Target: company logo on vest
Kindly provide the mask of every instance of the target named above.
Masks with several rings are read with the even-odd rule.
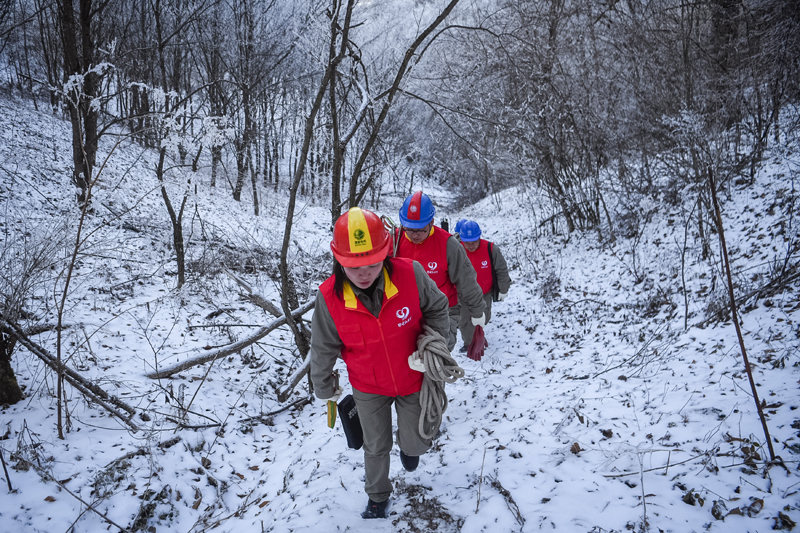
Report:
[[[434,261],[428,263],[428,268],[427,273],[430,274],[437,273],[437,271],[438,263]]]
[[[404,307],[400,309],[396,312],[397,319],[398,317],[402,321],[398,323],[398,327],[401,327],[406,324],[410,321],[410,310],[408,307]]]
[[[482,268],[486,268],[488,265],[488,261],[485,260],[481,262],[481,264]]]

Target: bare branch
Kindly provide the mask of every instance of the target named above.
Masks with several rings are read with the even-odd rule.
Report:
[[[37,356],[56,372],[63,373],[63,378],[91,401],[103,407],[114,416],[122,421],[135,432],[140,429],[132,422],[131,417],[136,414],[136,410],[89,381],[72,369],[60,363],[43,348],[32,341],[17,325],[7,321],[4,317],[0,317],[0,328],[14,337],[33,354]],[[114,407],[120,408],[130,414],[126,416]]]
[[[247,298],[250,302],[266,311],[275,317],[279,317],[283,316],[282,312],[273,304],[264,298],[259,294],[253,291],[252,287],[242,279],[236,275],[223,265],[223,271],[241,287],[248,292]]]
[[[158,369],[154,372],[147,374],[147,378],[156,379],[168,377],[176,373],[226,356],[237,352],[256,342],[277,328],[286,323],[286,317],[282,316],[263,327],[249,337],[237,342],[203,354],[174,365],[170,367]],[[291,313],[294,318],[298,318],[314,307],[315,301],[313,299]]]
[[[309,352],[302,364],[288,379],[288,383],[285,388],[278,393],[278,401],[282,403],[282,402],[286,401],[293,390],[297,385],[308,373],[310,369],[310,352]]]

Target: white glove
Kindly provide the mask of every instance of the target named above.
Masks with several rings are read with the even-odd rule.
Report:
[[[333,396],[324,399],[320,398],[319,399],[323,404],[327,405],[328,400],[329,401],[333,401],[338,403],[338,402],[343,392],[343,388],[339,387],[334,390],[334,392]]]
[[[420,372],[425,372],[425,368],[423,360],[419,356],[418,352],[414,351],[408,358],[409,367],[413,370]]]
[[[499,293],[498,297],[498,301],[502,301],[506,298],[507,294],[508,293]]]
[[[485,327],[486,325],[486,316],[484,312],[480,317],[476,318],[475,317],[471,317],[471,322],[473,326],[478,326]]]

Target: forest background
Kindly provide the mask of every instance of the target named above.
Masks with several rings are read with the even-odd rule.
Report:
[[[325,247],[332,222],[350,206],[359,205],[393,216],[404,195],[422,187],[433,195],[441,213],[459,216],[475,206],[483,216],[525,221],[523,228],[506,236],[516,274],[531,283],[529,297],[552,303],[567,287],[551,257],[526,241],[576,243],[590,235],[601,250],[617,251],[639,315],[676,318],[681,309],[684,330],[692,316],[703,325],[728,321],[737,301],[750,304],[794,287],[797,279],[794,186],[800,88],[800,8],[789,0],[637,1],[396,0],[388,2],[205,0],[6,0],[0,3],[0,48],[5,132],[0,367],[0,402],[15,409],[34,397],[55,414],[51,426],[56,439],[67,441],[76,433],[74,406],[105,413],[136,434],[145,422],[174,420],[183,431],[201,430],[181,387],[163,380],[183,371],[237,354],[246,366],[262,360],[260,340],[279,331],[274,367],[263,371],[258,397],[275,405],[245,417],[261,422],[307,404],[308,305],[330,262]],[[717,193],[732,200],[735,190],[753,192],[770,158],[780,159],[781,201],[752,206],[764,217],[777,217],[781,242],[755,265],[726,277],[722,220],[714,206]],[[134,303],[135,286],[157,284],[175,310],[168,330],[216,301],[223,285],[264,316],[253,333],[217,324],[201,357],[161,357],[170,335],[153,345],[157,300]],[[138,325],[153,354],[139,370],[181,416],[110,395],[90,339],[109,334],[108,324],[129,313],[128,303],[150,314]],[[660,215],[679,228],[680,253],[673,267],[683,274],[693,260],[713,273],[691,302],[685,274],[671,284],[653,281],[652,259],[641,251]],[[3,440],[14,443],[15,464],[38,464],[30,456],[42,443],[24,430],[25,413],[17,410]],[[143,503],[124,528],[154,527],[154,508]],[[88,298],[109,317],[91,321],[85,304]],[[761,456],[774,460],[773,442],[762,440]],[[204,314],[208,321],[232,312],[222,306]],[[750,441],[737,449],[753,463]],[[216,506],[195,524],[210,524]],[[790,351],[778,366],[798,358]],[[510,211],[511,198],[526,200]],[[633,527],[648,528],[646,515]]]

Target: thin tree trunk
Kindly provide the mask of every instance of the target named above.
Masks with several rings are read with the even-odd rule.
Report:
[[[713,176],[713,170],[709,169],[708,174],[710,190],[719,233],[720,243],[724,259],[731,310],[731,317],[736,330],[745,367],[754,401],[756,405],[756,409],[762,425],[771,460],[775,461],[776,457],[768,427],[759,398],[756,384],[753,377],[751,365],[750,365],[745,347],[743,335],[739,323],[733,283],[729,258],[726,245],[720,209],[716,194],[716,187]]]
[[[92,101],[97,97],[99,88],[98,74],[89,70],[93,64],[95,56],[95,35],[92,31],[92,24],[96,22],[100,12],[107,4],[102,4],[96,11],[91,0],[79,0],[79,26],[76,22],[72,0],[59,0],[58,4],[64,57],[64,73],[67,78],[75,75],[82,76],[82,81],[67,98],[72,126],[73,172],[72,182],[78,189],[78,201],[82,203],[88,200],[87,190],[92,179],[92,170],[95,163],[98,143],[98,133],[97,126],[98,112]],[[80,49],[78,43],[78,36],[80,36]]]
[[[336,90],[337,79],[336,72],[333,72],[329,86],[329,93],[330,109],[332,129],[332,153],[331,176],[331,227],[335,224],[341,214],[341,187],[342,163],[345,148],[341,143],[339,131],[339,122],[337,109]],[[332,60],[335,55],[335,43],[332,39],[329,50],[329,59]]]
[[[211,165],[211,179],[210,186],[215,188],[218,169],[222,156],[222,148],[219,146],[213,146],[211,149],[212,158]]]
[[[291,241],[291,234],[297,195],[304,173],[312,140],[315,121],[334,71],[345,56],[348,40],[353,7],[356,0],[348,0],[344,20],[340,31],[338,21],[338,10],[335,0],[331,17],[331,41],[335,42],[341,30],[341,48],[339,54],[330,60],[320,83],[314,100],[305,123],[303,142],[297,160],[297,165],[291,187],[279,267],[281,278],[282,295],[281,304],[289,326],[295,338],[301,357],[305,357],[309,348],[308,341],[300,330],[297,324],[291,316],[291,308],[296,306],[297,296],[288,263],[288,252]]]
[[[164,178],[164,163],[166,156],[166,147],[161,147],[159,161],[157,168],[157,177],[161,185],[161,191],[164,202],[169,215],[173,231],[173,244],[176,256],[178,282],[177,287],[181,288],[185,282],[185,252],[183,235],[182,230],[182,218],[188,198],[188,194],[184,193],[180,209],[178,213],[175,212],[166,189]]]
[[[251,168],[250,169],[252,192],[253,196],[254,214],[255,216],[259,216],[259,210],[258,189],[257,178],[258,174],[256,170],[252,168],[252,158],[248,156],[248,160],[250,163]]]

